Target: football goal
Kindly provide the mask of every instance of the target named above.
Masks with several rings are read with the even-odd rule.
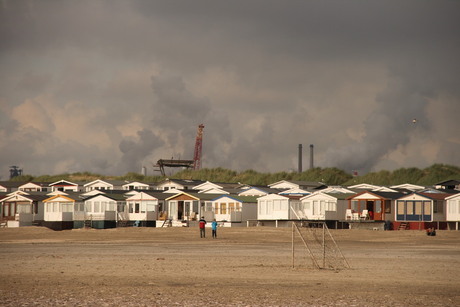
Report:
[[[338,270],[348,268],[350,268],[350,266],[330,232],[325,222],[309,221],[292,221],[292,267],[295,267],[296,243],[298,246],[299,238],[304,248],[303,249],[306,253],[307,259],[310,258],[314,268],[319,269],[327,269]],[[300,254],[305,258],[305,253]]]

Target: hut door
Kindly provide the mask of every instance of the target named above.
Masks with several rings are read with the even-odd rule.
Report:
[[[184,218],[184,201],[178,201],[178,220],[183,220]]]
[[[9,220],[13,220],[15,215],[16,203],[14,202],[5,202],[3,205],[3,211],[2,209],[4,219]]]
[[[9,204],[7,203],[3,203],[2,214],[2,218],[4,218],[8,217],[9,213]]]
[[[376,220],[383,220],[382,207],[382,201],[380,200],[376,200],[378,201],[375,201],[373,213],[374,215],[373,219]]]

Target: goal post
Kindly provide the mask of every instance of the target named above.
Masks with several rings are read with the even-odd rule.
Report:
[[[350,268],[350,266],[333,237],[325,222],[299,221],[292,221],[292,267],[295,268],[295,248],[296,236],[299,237],[307,253],[316,269],[330,269],[337,270],[346,268]]]

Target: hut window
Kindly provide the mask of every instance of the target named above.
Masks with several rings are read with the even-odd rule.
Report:
[[[424,215],[431,215],[431,206],[429,201],[424,201],[423,203],[424,209],[423,207],[424,213]]]
[[[283,211],[287,211],[289,207],[289,202],[290,204],[289,200],[282,200],[281,203],[281,210]]]
[[[282,200],[274,200],[274,210],[279,211],[283,209],[283,207]]]
[[[318,214],[319,210],[320,212],[319,205],[319,201],[315,200],[313,202],[313,211],[314,213],[312,214]]]
[[[389,200],[385,200],[385,204],[384,202],[385,206],[385,213],[391,213],[391,201]]]
[[[266,212],[268,214],[272,214],[274,210],[275,206],[275,201],[273,200],[269,200],[267,201]]]
[[[111,201],[108,203],[108,207],[107,210],[110,211],[115,211],[116,202],[115,201]]]
[[[121,202],[117,202],[117,211],[120,212],[124,212],[125,210],[125,203]]]
[[[154,202],[150,202],[146,204],[146,211],[154,211],[155,209],[155,204]]]
[[[169,215],[172,219],[174,217],[176,220],[178,217],[178,202],[176,201],[170,201],[168,205],[169,209],[168,208],[169,214]]]
[[[409,215],[413,215],[414,213],[414,202],[410,201],[409,200],[406,204],[407,208],[407,214]]]
[[[353,211],[357,212],[358,210],[358,201],[356,200],[352,200],[351,203],[351,207],[352,211]]]
[[[73,204],[68,202],[66,203],[62,203],[62,212],[72,212]]]
[[[404,201],[397,201],[397,214],[400,215],[404,215],[405,212],[404,207]]]
[[[28,214],[33,212],[31,212],[31,207],[28,203],[27,205],[23,204],[19,204],[17,207],[17,213],[24,213]]]
[[[195,200],[192,202],[192,212],[198,212],[198,208],[199,202]]]
[[[336,203],[332,201],[328,201],[330,202],[327,202],[327,210],[330,211],[336,211]]]
[[[94,211],[92,212],[100,212],[100,202],[96,201],[94,203]]]
[[[267,214],[268,201],[262,200],[260,201],[259,202],[259,214],[263,215]]]
[[[133,204],[131,203],[129,203],[129,213],[134,213],[133,206]]]
[[[240,203],[236,203],[236,211],[240,212],[241,211],[241,207]]]
[[[450,200],[448,201],[448,205],[449,211],[447,211],[451,214],[460,214],[460,200]]]
[[[91,207],[92,203],[90,201],[86,201],[88,202],[85,202],[85,211],[88,212],[92,212],[92,207],[91,209],[92,205]]]
[[[382,209],[381,200],[376,200],[375,203],[375,212],[377,213],[381,213],[382,211]]]
[[[416,201],[415,204],[415,214],[417,215],[421,215],[422,213],[422,202],[420,201]]]
[[[434,203],[433,208],[433,212],[436,213],[443,213],[443,210],[442,203],[443,202],[439,201],[434,200],[433,203]]]
[[[447,212],[450,214],[452,214],[456,213],[455,211],[454,204],[455,206],[455,202],[454,200],[450,201],[450,199],[447,203],[447,208],[448,208]]]
[[[235,203],[229,203],[229,213],[231,213],[235,211]]]
[[[5,203],[4,206],[4,216],[8,216],[9,212],[9,204]]]
[[[135,213],[139,213],[140,207],[139,203],[135,203]]]
[[[163,202],[161,201],[158,202],[159,207],[158,209],[160,213],[161,212],[163,211]]]
[[[222,203],[221,202],[220,207],[221,214],[227,214],[227,205],[226,203]]]

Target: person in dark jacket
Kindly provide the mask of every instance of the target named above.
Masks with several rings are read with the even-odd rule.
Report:
[[[214,219],[211,224],[212,232],[212,236],[213,238],[217,238],[217,228],[218,224],[216,220],[217,219]]]
[[[200,234],[200,238],[205,238],[205,226],[207,222],[206,221],[203,216],[202,218],[201,216],[201,219],[199,221]]]
[[[433,228],[428,228],[426,231],[427,235],[430,236],[436,236],[436,230],[433,226]]]

